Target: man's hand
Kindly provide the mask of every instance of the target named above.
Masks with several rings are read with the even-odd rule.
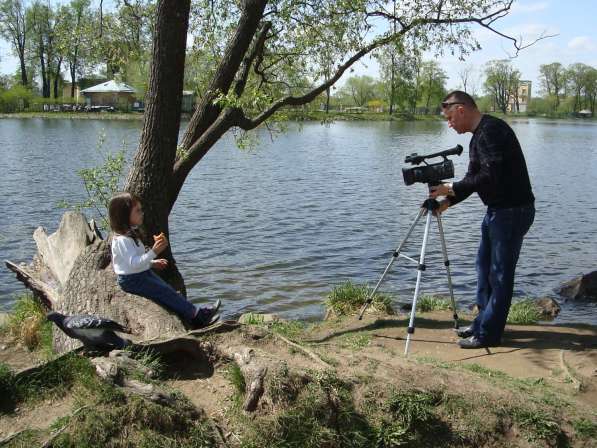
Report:
[[[452,184],[448,183],[431,187],[430,192],[430,197],[435,199],[439,196],[447,196],[453,194],[452,189]]]
[[[168,264],[168,261],[165,259],[156,259],[151,262],[152,267],[157,270],[162,270],[166,268]]]
[[[439,202],[439,208],[433,211],[434,216],[437,216],[441,214],[450,207],[450,202],[447,200],[443,200]]]

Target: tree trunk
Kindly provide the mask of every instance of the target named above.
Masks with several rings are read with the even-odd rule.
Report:
[[[153,62],[149,78],[149,86],[146,98],[147,103],[142,132],[139,145],[124,189],[140,197],[145,212],[144,225],[145,236],[144,241],[150,247],[153,243],[152,235],[162,232],[169,236],[168,217],[170,212],[169,195],[169,180],[172,176],[177,147],[180,122],[186,44],[190,6],[190,0],[163,0],[158,3],[156,17],[156,29],[153,48]],[[170,248],[162,255],[169,260],[169,268],[162,272],[164,279],[184,294],[186,293],[183,280],[175,264]]]
[[[28,85],[28,81],[27,72],[25,61],[25,49],[23,48],[19,48],[20,72],[21,70],[21,82],[23,86],[27,86]]]
[[[70,95],[72,99],[75,97],[75,93],[76,73],[76,59],[73,63],[69,62],[69,67],[71,78],[71,91]]]
[[[40,61],[40,68],[42,80],[42,95],[45,99],[50,97],[50,82],[47,78],[46,66],[46,62],[44,56],[44,49],[43,42],[40,41],[39,57]]]
[[[59,84],[60,72],[62,61],[62,57],[60,57],[58,61],[56,70],[54,74],[54,98],[58,98],[59,96],[58,88]]]

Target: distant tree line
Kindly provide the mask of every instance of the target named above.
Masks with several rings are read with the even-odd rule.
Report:
[[[530,85],[530,98],[521,98],[520,93],[523,80],[520,72],[507,60],[493,60],[479,70],[470,65],[465,65],[458,73],[459,88],[471,94],[483,111],[498,111],[504,114],[522,112],[520,105],[525,102],[525,113],[555,116],[563,116],[587,110],[594,115],[597,92],[597,69],[585,64],[576,63],[566,67],[556,62],[540,66],[539,85]],[[436,61],[425,61],[415,53],[393,53],[393,49],[384,49],[378,55],[381,76],[377,79],[366,75],[350,77],[327,104],[334,108],[366,107],[370,110],[383,110],[389,113],[416,114],[431,114],[439,112],[438,106],[447,92],[446,85],[447,75]]]
[[[15,75],[0,77],[0,111],[11,111],[23,108],[41,98],[45,101],[75,99],[75,85],[82,89],[103,80],[116,78],[133,86],[142,98],[147,88],[151,51],[155,22],[156,0],[115,0],[108,11],[100,0],[72,0],[68,3],[52,3],[47,0],[0,0],[0,37],[10,45],[13,55],[19,60]],[[374,54],[379,66],[379,77],[350,76],[341,88],[329,87],[313,105],[328,111],[332,108],[357,108],[409,115],[439,113],[438,105],[447,91],[447,75],[436,60],[423,60],[420,37],[392,42],[379,48]],[[579,62],[566,67],[557,62],[540,66],[540,86],[532,86],[530,103],[525,106],[528,113],[564,115],[587,109],[594,113],[597,93],[597,69]],[[215,60],[222,48],[216,37],[235,22],[223,11],[210,11],[208,0],[197,0],[191,10],[189,32],[190,36],[185,67],[184,88],[195,91],[201,97],[216,67]],[[519,112],[521,74],[509,60],[494,60],[479,68],[464,64],[458,73],[458,88],[471,93],[484,111]],[[338,34],[347,33],[349,28],[341,32],[331,25],[319,28],[321,43],[303,66],[280,66],[287,84],[266,81],[282,92],[289,85],[306,87],[316,81],[304,76],[304,67],[313,66],[319,79],[330,79],[337,63],[354,43],[349,39],[344,47],[334,43]],[[221,29],[210,29],[206,24],[210,14],[219,16]],[[70,91],[63,92],[64,82],[70,82]]]

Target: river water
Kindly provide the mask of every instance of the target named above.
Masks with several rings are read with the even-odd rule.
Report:
[[[320,318],[324,312],[323,300],[332,287],[347,280],[374,285],[414,218],[427,190],[423,184],[404,186],[401,170],[405,156],[411,152],[430,153],[462,143],[466,153],[454,159],[457,179],[465,173],[468,158],[466,151],[470,135],[458,136],[443,122],[337,122],[327,126],[309,122],[301,126],[291,124],[286,131],[272,136],[266,129],[259,132],[252,148],[239,150],[229,134],[205,156],[189,177],[171,215],[171,240],[178,264],[186,280],[190,298],[199,303],[222,297],[226,317],[249,311],[278,313],[289,318]],[[552,295],[559,283],[597,268],[597,209],[590,186],[597,184],[597,125],[589,122],[516,119],[510,122],[523,146],[536,197],[537,213],[535,223],[525,240],[517,272],[515,297]],[[86,198],[77,170],[99,164],[105,152],[126,146],[130,161],[137,144],[141,123],[126,121],[4,119],[0,121],[0,258],[28,262],[36,249],[31,235],[39,224],[52,233],[57,227],[63,210],[56,206],[61,199],[76,202]],[[444,226],[457,298],[462,309],[474,302],[475,279],[474,262],[484,208],[476,194],[444,214]],[[438,232],[433,225],[422,286],[424,293],[447,292]],[[416,273],[414,265],[401,259],[392,269],[381,289],[400,302],[410,302]],[[565,303],[556,323],[579,322],[597,324],[597,305]],[[3,265],[0,271],[0,307],[8,308],[23,287]],[[405,252],[418,259],[424,226],[422,221],[411,237]],[[106,137],[101,151],[96,148],[101,135]]]

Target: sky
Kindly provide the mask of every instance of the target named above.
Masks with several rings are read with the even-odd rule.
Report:
[[[532,81],[532,91],[536,94],[540,88],[539,77],[539,65],[559,62],[566,66],[579,62],[597,68],[597,30],[595,19],[597,15],[597,0],[517,0],[514,4],[509,15],[499,20],[493,25],[498,31],[516,38],[522,37],[524,43],[530,43],[542,34],[557,36],[542,40],[520,52],[517,57],[511,60],[511,65],[521,72],[521,79]],[[477,26],[473,29],[482,49],[472,54],[463,62],[452,56],[440,56],[437,60],[448,76],[447,86],[448,90],[462,87],[458,74],[463,66],[471,65],[474,70],[478,93],[482,93],[483,69],[487,62],[496,59],[507,59],[516,53],[511,42],[486,29]],[[368,58],[355,68],[354,73],[378,76],[379,72],[378,66],[373,58]],[[434,54],[427,54],[428,59],[435,59]]]
[[[514,3],[511,13],[494,24],[499,31],[514,37],[522,37],[525,43],[530,42],[543,33],[556,36],[538,42],[530,48],[524,50],[512,61],[512,65],[520,71],[522,79],[532,81],[534,95],[539,91],[539,65],[555,62],[559,62],[566,66],[573,63],[581,62],[597,68],[597,28],[594,21],[597,16],[597,0],[519,0]],[[458,74],[464,65],[472,65],[475,69],[473,82],[477,85],[478,93],[481,93],[482,71],[485,64],[490,60],[507,58],[515,52],[509,41],[485,29],[475,27],[475,34],[483,49],[469,56],[465,62],[459,61],[456,57],[446,56],[437,58],[440,65],[448,75],[447,89],[461,88]],[[0,44],[0,73],[14,73],[17,68],[17,61],[11,54],[10,47],[3,40]],[[364,58],[349,76],[366,74],[375,77],[379,76],[379,70],[374,58]],[[435,57],[429,54],[430,59]]]

